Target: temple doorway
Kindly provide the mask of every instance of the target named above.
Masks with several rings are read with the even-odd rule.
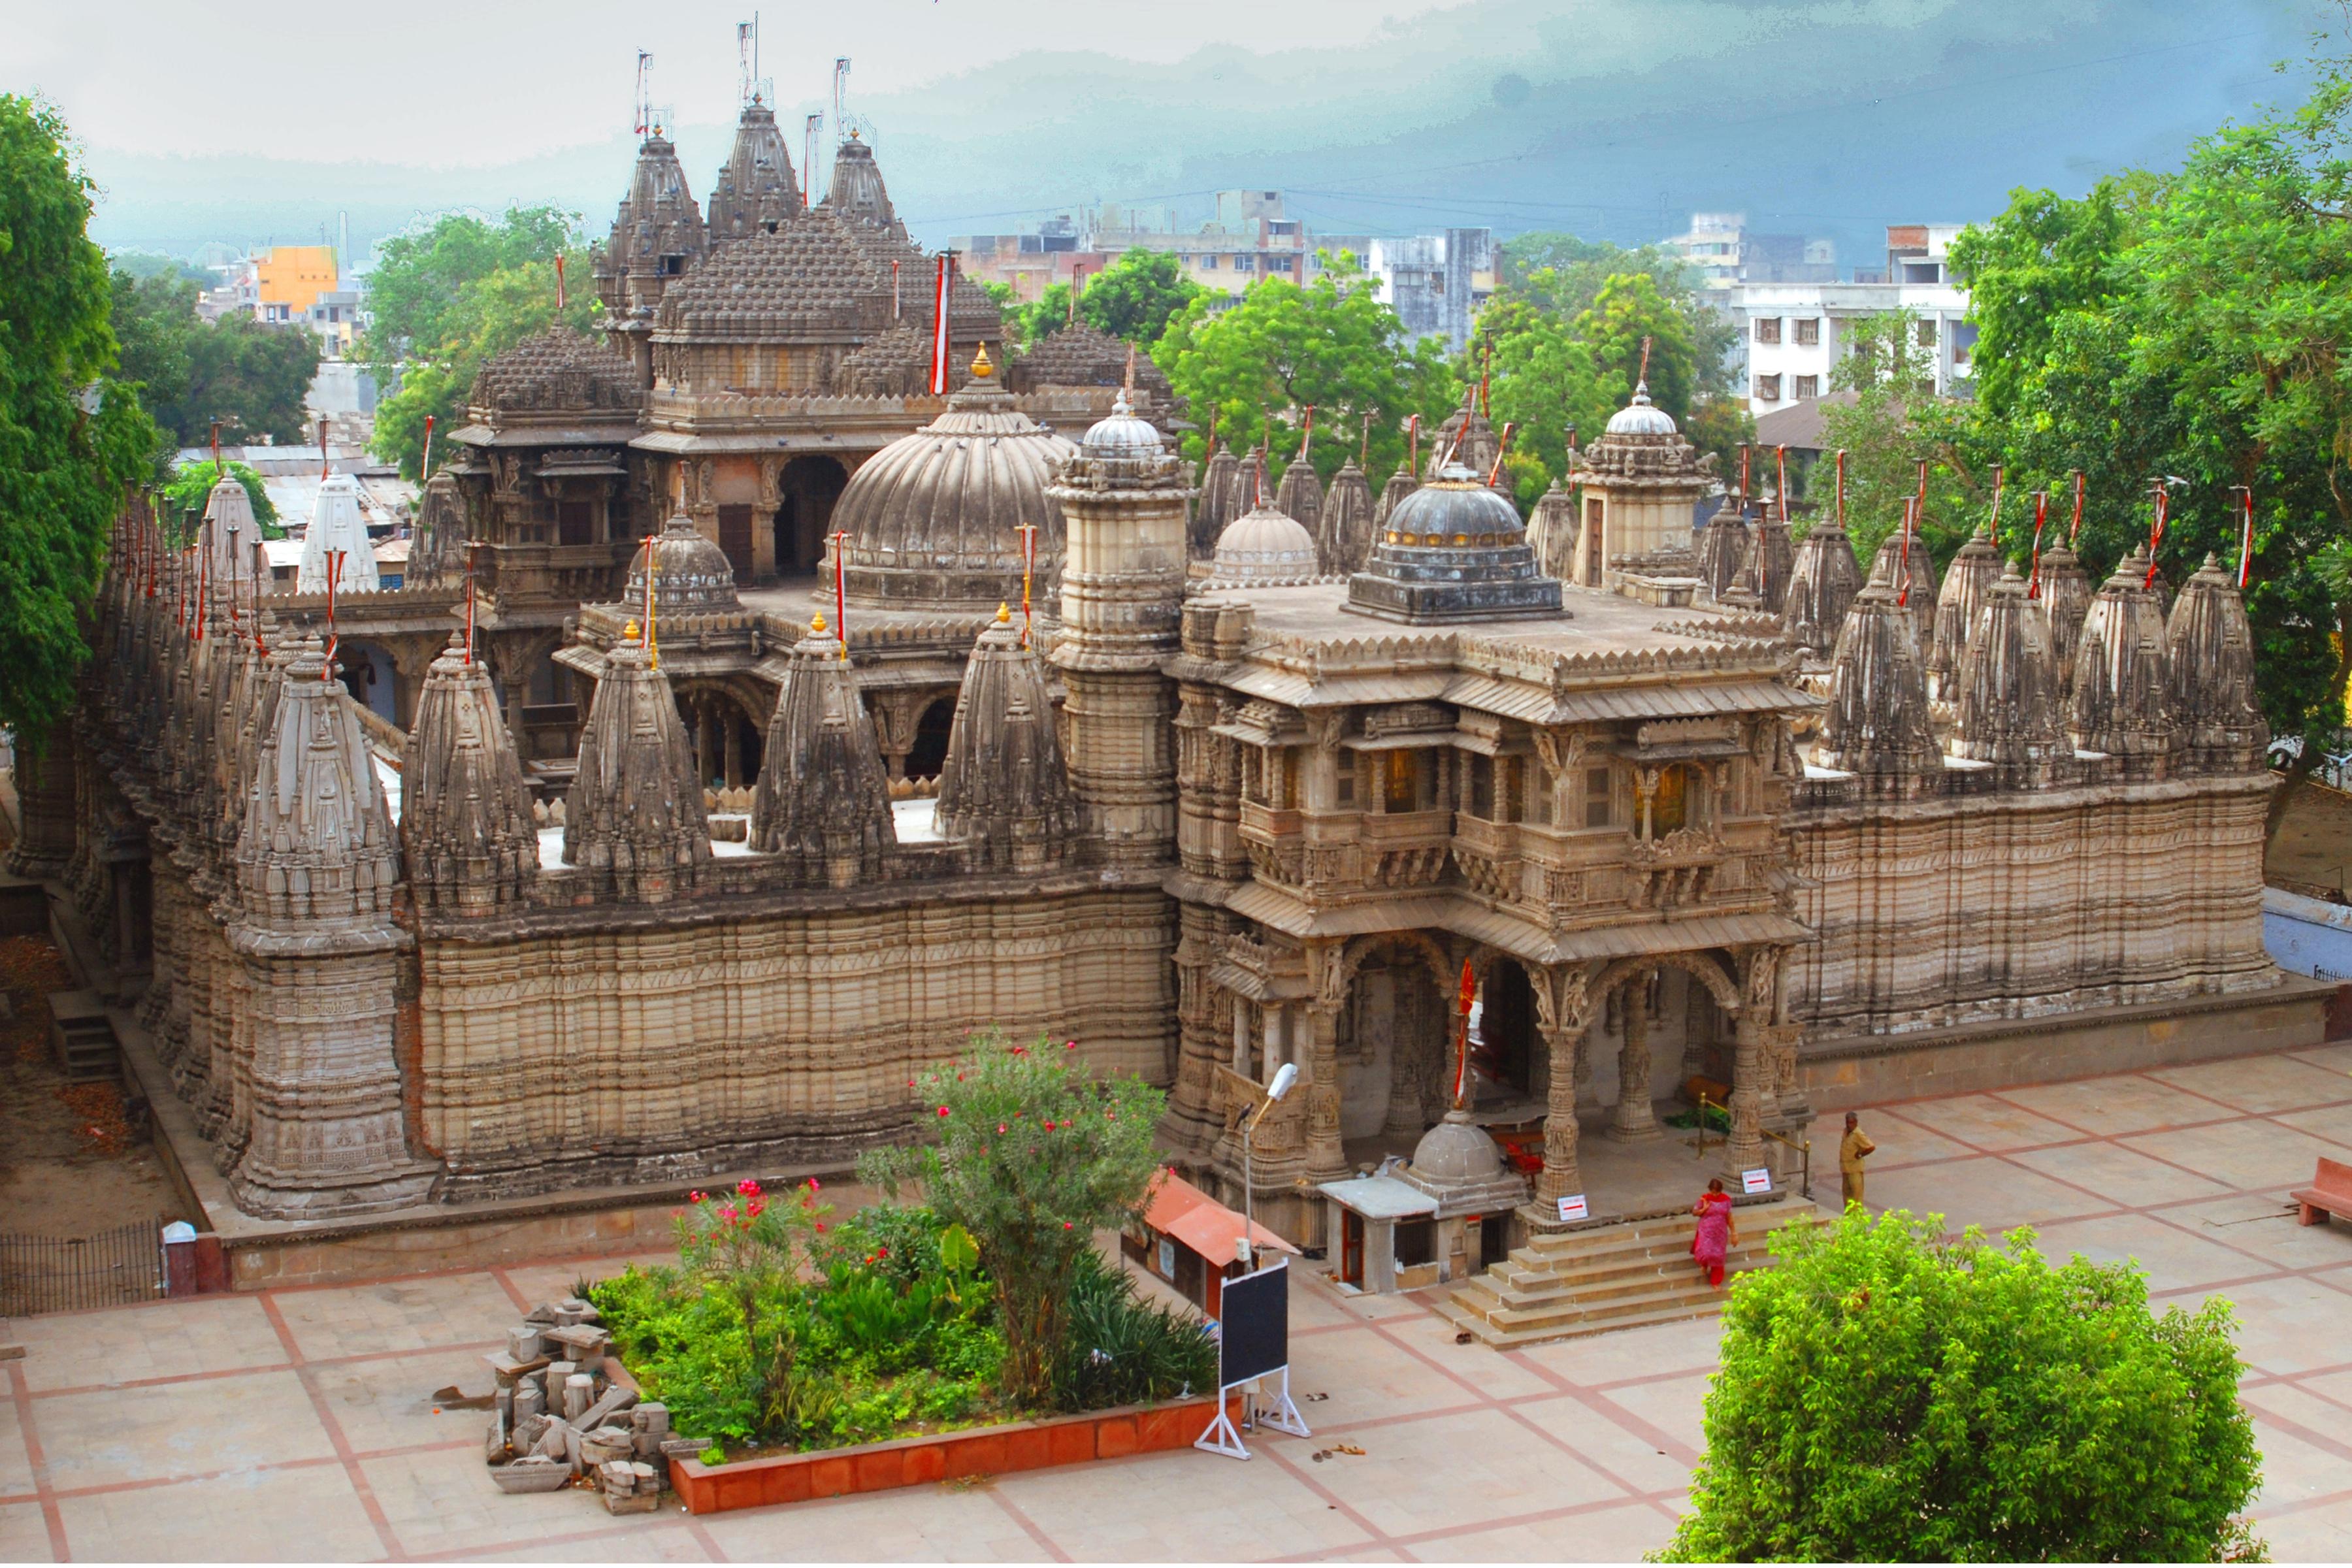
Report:
[[[1448,997],[1440,990],[1432,955],[1415,943],[1399,942],[1373,950],[1357,969],[1338,1026],[1342,1100],[1340,1115],[1342,1140],[1379,1139],[1397,1142],[1397,1152],[1409,1152],[1423,1131],[1444,1114],[1450,1090],[1448,1066],[1452,1038]]]
[[[390,724],[399,724],[396,668],[387,652],[372,643],[352,638],[341,638],[335,647],[339,678],[354,700]]]
[[[825,541],[835,506],[847,481],[847,475],[837,458],[812,455],[789,461],[778,474],[779,504],[773,515],[773,556],[778,575],[786,577],[814,575],[824,555]]]
[[[676,700],[696,763],[697,776],[709,790],[742,788],[757,784],[762,759],[764,732],[761,725],[732,694],[716,687],[679,690]]]
[[[1519,1097],[1532,1098],[1536,1091],[1534,1068],[1538,1056],[1533,991],[1526,971],[1514,960],[1499,959],[1491,966],[1480,994],[1479,1039],[1475,1060],[1486,1074]]]
[[[944,767],[956,703],[952,697],[941,697],[925,708],[918,721],[914,742],[905,764],[905,775],[910,778],[922,779],[937,778]]]

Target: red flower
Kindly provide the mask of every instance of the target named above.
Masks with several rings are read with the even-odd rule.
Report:
[[[1007,1124],[1001,1122],[997,1126],[997,1131],[1000,1135],[1006,1133],[1007,1130]]]
[[[747,1178],[738,1184],[737,1191],[739,1194],[749,1196],[757,1196],[762,1189],[755,1180]]]
[[[1055,1129],[1055,1122],[1048,1121],[1043,1123],[1044,1130],[1051,1131]]]
[[[691,1191],[688,1195],[688,1202],[692,1204],[699,1204],[706,1201],[706,1194],[699,1191]]]
[[[1074,1050],[1076,1043],[1075,1039],[1070,1039],[1066,1042],[1066,1049],[1069,1049]]]
[[[1065,1231],[1074,1229],[1073,1222],[1065,1221],[1064,1225]]]
[[[805,1185],[809,1192],[814,1193],[819,1190],[820,1184],[817,1179],[811,1177],[806,1181]]]
[[[938,1108],[938,1115],[941,1118],[947,1118],[950,1114],[950,1109],[943,1105]]]
[[[880,1246],[877,1249],[877,1256],[880,1258],[887,1258],[889,1255],[887,1246]]]
[[[816,1221],[814,1227],[815,1231],[819,1233],[823,1233],[826,1227],[823,1221]]]

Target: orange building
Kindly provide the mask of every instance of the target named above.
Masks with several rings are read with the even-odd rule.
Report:
[[[305,317],[322,293],[336,290],[340,280],[335,249],[328,246],[281,246],[258,253],[252,260],[255,290],[254,307],[256,317],[266,321],[292,321]]]

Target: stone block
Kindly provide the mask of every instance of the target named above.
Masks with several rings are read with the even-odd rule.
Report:
[[[509,1329],[507,1332],[508,1341],[507,1354],[512,1360],[519,1363],[528,1363],[541,1359],[542,1355],[542,1337],[538,1326],[526,1324]]]
[[[650,1513],[657,1510],[660,1506],[660,1496],[654,1492],[633,1493],[624,1496],[607,1491],[602,1494],[604,1503],[608,1512],[616,1515]]]
[[[526,1376],[517,1380],[512,1391],[512,1415],[517,1423],[528,1416],[545,1415],[546,1404],[544,1391],[541,1379]]]
[[[658,1450],[665,1458],[696,1458],[710,1445],[705,1440],[694,1436],[673,1435],[659,1440]]]
[[[504,1462],[509,1458],[509,1434],[507,1417],[503,1411],[494,1409],[485,1440],[485,1462],[494,1466]]]
[[[595,1401],[594,1380],[590,1373],[576,1372],[563,1378],[562,1388],[562,1414],[568,1422],[580,1423]]]
[[[545,1368],[549,1364],[544,1359],[521,1361],[501,1352],[484,1355],[483,1359],[492,1371],[499,1387],[512,1388],[524,1376]]]
[[[551,1459],[567,1460],[570,1453],[570,1444],[576,1435],[567,1424],[556,1417],[542,1417],[543,1425],[540,1429],[540,1436],[531,1449],[534,1453]]]
[[[580,1444],[581,1458],[583,1468],[593,1468],[615,1461],[627,1461],[634,1458],[633,1436],[624,1428],[608,1426],[584,1432]]]
[[[602,1360],[610,1342],[610,1333],[603,1328],[591,1324],[551,1328],[538,1336],[550,1346],[561,1347],[552,1352],[562,1354],[564,1358],[583,1366],[593,1365]]]
[[[576,1476],[582,1472],[583,1460],[583,1447],[584,1435],[576,1428],[567,1425],[561,1429],[564,1450],[563,1456],[572,1474]]]
[[[514,1389],[510,1387],[500,1387],[494,1391],[492,1407],[499,1416],[511,1427],[514,1418]]]
[[[550,1426],[550,1418],[541,1414],[533,1414],[517,1418],[511,1429],[510,1447],[520,1456],[538,1451],[541,1439]]]
[[[592,1430],[605,1424],[607,1420],[628,1413],[638,1398],[635,1392],[616,1384],[607,1387],[576,1423],[584,1429]]]
[[[669,1418],[666,1405],[658,1401],[643,1401],[632,1407],[630,1411],[632,1430],[653,1435],[657,1438],[669,1432]]]
[[[558,1323],[557,1307],[552,1303],[542,1303],[527,1313],[525,1319],[526,1324],[552,1327]]]
[[[501,1490],[509,1494],[551,1491],[561,1489],[571,1478],[564,1465],[534,1455],[492,1469],[491,1476]]]

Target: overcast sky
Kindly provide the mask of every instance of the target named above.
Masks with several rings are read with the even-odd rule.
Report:
[[[1320,232],[1404,233],[1458,224],[1569,229],[1632,242],[1678,231],[1691,210],[1745,210],[1753,227],[1833,237],[1849,265],[1882,248],[1884,224],[1983,218],[2020,185],[2077,192],[2115,169],[2175,164],[2195,135],[2301,90],[2271,68],[2306,58],[2314,27],[2344,22],[2335,0],[773,0],[761,5],[761,66],[801,162],[800,115],[825,103],[833,58],[852,58],[846,102],[868,125],[898,209],[923,242],[1006,230],[1090,200],[1163,201],[1190,224],[1222,186],[1278,187]],[[354,250],[450,207],[552,201],[603,226],[627,181],[635,52],[645,47],[697,196],[724,156],[737,101],[736,21],[751,14],[726,0],[650,5],[594,0],[429,8],[253,1],[210,8],[178,0],[0,0],[0,90],[38,90],[62,106],[103,189],[93,230],[106,245],[175,250],[316,239],[348,215]]]

